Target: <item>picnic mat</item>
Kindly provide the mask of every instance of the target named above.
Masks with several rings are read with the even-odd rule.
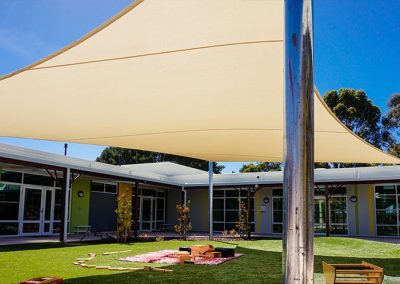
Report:
[[[149,263],[177,264],[178,264],[178,260],[172,256],[179,251],[175,250],[161,250],[161,251],[145,253],[143,254],[121,258],[117,259],[120,261],[132,262]],[[210,258],[196,257],[195,264],[208,265],[217,265],[225,262],[239,257],[244,254],[235,254],[235,257],[219,258]]]

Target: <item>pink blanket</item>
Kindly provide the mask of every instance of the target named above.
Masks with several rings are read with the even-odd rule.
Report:
[[[178,260],[172,256],[178,251],[176,250],[162,250],[162,251],[146,253],[134,256],[131,256],[123,258],[120,258],[117,260],[129,262],[154,263],[175,264],[178,264]],[[225,262],[239,257],[244,254],[235,254],[235,257],[221,258],[208,258],[196,257],[195,264],[208,265],[217,265]]]

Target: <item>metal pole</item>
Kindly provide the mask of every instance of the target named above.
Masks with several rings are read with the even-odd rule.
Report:
[[[67,155],[68,144],[66,142],[64,145],[64,156],[68,156]]]
[[[248,232],[247,233],[247,237],[250,241],[251,237],[251,220],[250,216],[251,212],[251,201],[250,194],[251,188],[250,185],[247,189],[247,210],[248,214],[247,219],[248,219],[247,221],[249,225],[250,223],[250,228]]]
[[[284,199],[283,261],[284,283],[313,283],[313,270],[314,206],[314,149],[313,70],[313,45],[312,16],[313,0],[285,0],[285,125],[285,140]]]
[[[209,240],[213,240],[213,162],[209,162]]]
[[[63,215],[64,219],[63,226],[64,226],[63,233],[63,243],[65,243],[67,242],[68,222],[68,214],[69,202],[70,180],[70,168],[67,168],[65,172],[64,171],[65,175],[64,179],[65,183],[65,190],[64,217]]]
[[[329,186],[328,184],[325,188],[325,212],[326,232],[326,236],[329,237],[330,235],[330,217],[329,200]]]
[[[138,236],[138,226],[139,206],[139,182],[135,182],[135,200],[134,219],[134,237],[137,238]]]

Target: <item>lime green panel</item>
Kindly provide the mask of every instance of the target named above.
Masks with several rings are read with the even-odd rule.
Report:
[[[74,226],[83,225],[83,226],[88,225],[89,221],[89,212],[90,190],[90,180],[82,179],[75,180],[72,185],[71,214],[71,228],[73,232]],[[79,198],[78,194],[81,190],[83,192],[83,196]]]

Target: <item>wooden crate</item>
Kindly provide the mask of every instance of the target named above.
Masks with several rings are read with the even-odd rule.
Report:
[[[207,258],[221,258],[221,252],[206,252],[205,255]]]
[[[363,261],[361,264],[329,264],[322,261],[323,270],[325,277],[326,283],[329,284],[378,284],[382,283],[384,277],[383,268],[374,265]]]
[[[191,249],[192,255],[194,251],[195,252],[199,254],[203,255],[207,252],[215,251],[215,248],[211,245],[193,245],[192,247],[191,245]]]

